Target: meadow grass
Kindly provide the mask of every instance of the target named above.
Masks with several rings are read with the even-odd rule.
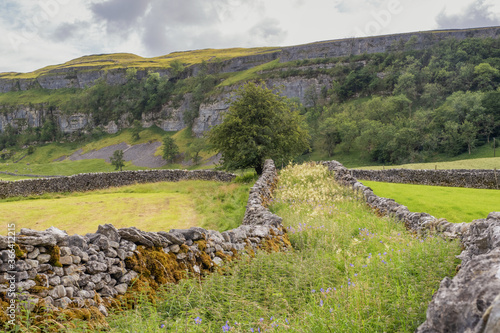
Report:
[[[101,172],[111,172],[115,171],[115,167],[101,159],[91,159],[87,160],[65,161],[42,164],[32,164],[28,165],[24,164],[0,164],[0,171],[17,173],[23,175],[27,174],[40,175],[51,175],[68,176],[82,173]],[[142,170],[147,168],[134,166],[131,162],[126,162],[122,170]],[[4,175],[0,174],[0,179],[4,179]]]
[[[375,194],[379,196],[393,199],[397,202],[408,207],[411,212],[426,212],[438,218],[446,218],[448,221],[457,223],[462,222],[470,222],[475,219],[479,219],[486,218],[490,212],[499,210],[500,196],[499,190],[448,187],[378,182],[360,180],[363,184],[372,188]]]
[[[348,165],[347,167],[378,170],[394,168],[411,169],[439,169],[437,170],[450,169],[500,169],[500,149],[496,149],[496,157],[494,157],[494,151],[490,144],[486,144],[473,150],[473,154],[464,153],[454,157],[450,157],[443,154],[435,155],[432,162],[420,163],[414,163],[399,165],[368,165],[365,163],[356,163],[356,159],[352,160],[347,158],[344,165]],[[341,163],[344,163],[340,160]]]
[[[248,200],[249,184],[224,183],[205,181],[182,181],[135,185],[89,192],[49,194],[24,198],[11,198],[0,200],[0,223],[16,223],[17,228],[28,228],[38,230],[44,230],[52,226],[66,231],[70,234],[83,234],[96,231],[99,224],[111,223],[118,228],[133,226],[145,231],[167,231],[173,228],[187,229],[193,226],[199,226],[222,231],[237,227],[243,218],[246,200]]]
[[[375,166],[361,167],[358,169],[374,170],[393,169],[397,168],[404,169],[413,169],[436,170],[465,169],[500,169],[500,157],[491,157],[489,158],[485,158],[469,159],[443,162],[421,163],[407,164],[395,166]]]
[[[232,75],[221,83],[219,86],[223,87],[226,86],[230,86],[238,83],[244,81],[246,81],[257,78],[260,71],[269,70],[274,68],[280,64],[280,60],[276,59],[267,63],[257,66],[251,68],[247,70],[243,71],[237,73]]]
[[[83,90],[72,88],[53,89],[53,90],[37,88],[38,89],[31,89],[24,91],[15,91],[3,93],[0,93],[0,105],[5,105],[18,106],[21,101],[27,104],[29,103],[36,104],[51,103],[60,104],[69,102],[80,94]]]
[[[133,310],[115,312],[108,319],[111,332],[215,332],[220,331],[249,332],[413,332],[425,319],[426,308],[443,277],[454,275],[460,246],[457,241],[445,241],[437,237],[418,238],[406,231],[403,225],[388,218],[378,218],[356,194],[335,184],[331,174],[322,166],[303,165],[288,167],[281,172],[279,188],[276,193],[272,210],[282,217],[295,251],[269,254],[259,252],[253,260],[245,256],[239,262],[226,264],[225,274],[212,274],[201,280],[191,279],[183,280],[177,285],[168,285],[156,292],[157,300],[153,302],[140,298]]]

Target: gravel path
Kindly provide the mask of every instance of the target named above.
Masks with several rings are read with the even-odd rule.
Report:
[[[124,161],[130,161],[135,165],[140,167],[155,168],[163,167],[166,163],[161,156],[154,156],[157,149],[161,146],[161,142],[154,142],[130,146],[124,142],[119,144],[106,147],[99,150],[94,150],[83,154],[81,149],[72,154],[68,159],[73,161],[77,160],[92,159],[104,159],[108,162],[110,162],[109,158],[112,156],[114,151],[119,150],[123,150],[124,154]]]

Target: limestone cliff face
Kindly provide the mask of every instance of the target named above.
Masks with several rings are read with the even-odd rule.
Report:
[[[200,136],[213,126],[221,123],[224,112],[228,110],[232,96],[240,85],[235,85],[227,88],[208,102],[201,104],[199,111],[199,116],[195,119],[192,129],[195,136]],[[191,94],[185,94],[183,99],[178,106],[171,102],[163,106],[161,112],[144,114],[142,120],[142,127],[148,127],[155,125],[166,131],[179,131],[187,126],[184,120],[184,113],[192,107],[192,99]],[[321,75],[315,78],[293,77],[285,79],[272,79],[265,82],[270,87],[274,87],[281,90],[285,97],[298,99],[301,103],[305,103],[305,94],[308,89],[315,89],[318,95],[323,86],[330,90],[333,78],[325,75]],[[42,127],[45,118],[49,116],[48,111],[19,105],[15,110],[0,112],[0,132],[3,132],[8,124],[14,127],[23,129],[28,126],[33,127]],[[62,132],[71,133],[80,130],[87,130],[92,124],[92,114],[67,114],[59,110],[55,110],[50,113],[55,118]],[[128,113],[124,113],[117,122],[113,121],[102,127],[105,131],[112,134],[123,128],[129,128]]]
[[[298,99],[302,104],[306,103],[305,98],[305,94],[308,89],[315,89],[318,95],[323,86],[330,90],[332,83],[332,78],[325,75],[321,75],[315,78],[292,77],[285,79],[275,79],[267,80],[266,83],[269,88],[273,88],[281,89],[281,94],[289,98]],[[209,130],[213,126],[222,123],[224,112],[228,110],[232,96],[236,90],[237,86],[228,88],[226,93],[222,94],[215,100],[209,103],[201,104],[199,112],[199,117],[195,119],[192,129],[193,133],[197,136],[201,136],[205,132]]]
[[[462,39],[471,37],[480,38],[500,36],[500,27],[412,33],[352,39],[343,39],[277,49],[260,54],[235,58],[224,61],[207,64],[209,72],[227,73],[241,71],[277,59],[283,62],[305,59],[322,58],[332,58],[341,56],[392,51],[404,49],[406,44],[411,40],[413,48],[418,49],[429,47],[442,40],[451,38]],[[35,79],[10,79],[0,78],[0,93],[38,88],[52,89],[69,88],[83,88],[95,84],[96,80],[101,79],[111,85],[126,83],[126,69],[115,69],[106,71],[95,67],[69,67],[55,70]],[[297,99],[303,104],[307,104],[305,99],[307,90],[312,89],[319,95],[322,88],[331,89],[334,78],[326,75],[317,75],[312,78],[299,76],[282,79],[270,79],[265,82],[270,87],[280,88],[284,96]],[[195,135],[200,136],[213,126],[222,122],[223,114],[229,107],[229,100],[239,85],[224,88],[225,89],[199,107],[199,116],[195,119],[192,129]],[[161,112],[143,115],[142,124],[145,128],[156,125],[166,131],[178,131],[186,127],[183,115],[193,106],[191,94],[185,94],[183,100],[177,105],[171,102],[163,106]],[[48,111],[31,107],[19,106],[12,110],[0,112],[0,132],[4,131],[7,124],[17,128],[42,126]],[[83,130],[92,125],[92,114],[77,114],[67,115],[59,109],[51,113],[56,118],[61,130],[66,133]],[[103,126],[104,131],[115,133],[122,128],[128,127],[128,114],[124,113],[119,120]],[[313,70],[342,65],[326,63],[293,68],[301,71]],[[200,69],[200,65],[193,65],[182,74],[186,77],[196,75]],[[147,75],[147,70],[138,70],[136,78],[141,79]],[[161,76],[168,75],[168,69],[155,69]]]
[[[115,69],[106,71],[97,69],[94,67],[84,67],[80,66],[78,69],[72,68],[57,69],[46,74],[33,79],[10,79],[0,78],[0,93],[15,91],[23,91],[37,88],[50,89],[73,88],[82,88],[94,86],[99,79],[104,80],[107,84],[114,85],[122,84],[126,83],[126,69]],[[137,78],[141,79],[147,75],[147,70],[137,70]],[[154,70],[162,76],[169,74],[167,69]]]
[[[4,132],[9,123],[12,127],[23,130],[29,127],[41,127],[47,117],[52,116],[56,119],[60,130],[64,133],[71,133],[76,131],[85,129],[91,120],[91,116],[86,114],[73,114],[69,115],[64,113],[59,110],[49,111],[32,107],[20,106],[11,111],[0,113],[0,132]]]
[[[490,27],[488,28],[419,32],[361,38],[351,38],[319,42],[303,45],[280,48],[260,54],[239,57],[220,62],[208,63],[208,70],[213,73],[218,72],[226,73],[241,71],[278,59],[283,62],[306,59],[325,58],[394,51],[404,49],[406,43],[413,37],[414,41],[412,48],[417,49],[423,49],[431,46],[443,40],[453,38],[460,40],[467,38],[477,38],[496,37],[500,36],[500,27]],[[25,90],[36,88],[54,89],[67,88],[81,88],[94,85],[98,79],[103,79],[109,84],[120,84],[126,81],[126,69],[114,69],[105,71],[101,68],[80,66],[52,70],[45,74],[33,79],[0,78],[0,93],[12,91]],[[196,75],[200,69],[200,65],[193,65],[186,71],[185,75],[190,76]],[[168,75],[168,69],[153,68],[152,70],[163,75]],[[147,74],[147,70],[138,70],[137,75],[139,79]]]
[[[46,115],[44,111],[42,111],[31,108],[20,107],[10,112],[0,113],[0,132],[4,132],[8,124],[9,124],[15,128],[19,128],[23,129],[29,126],[32,127],[38,127],[42,126],[43,119]]]

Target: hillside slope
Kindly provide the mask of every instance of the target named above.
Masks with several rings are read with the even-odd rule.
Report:
[[[131,127],[135,120],[144,128],[156,126],[164,131],[176,132],[187,128],[195,137],[200,137],[213,126],[219,124],[237,89],[248,80],[261,80],[296,103],[309,127],[316,160],[344,154],[357,154],[368,163],[392,164],[435,161],[436,155],[455,156],[467,151],[471,154],[476,147],[487,144],[500,133],[500,75],[500,27],[422,32],[320,42],[293,47],[189,51],[148,59],[129,54],[87,56],[27,74],[3,73],[0,77],[0,118],[0,150],[62,140],[75,141],[104,132],[113,133]]]

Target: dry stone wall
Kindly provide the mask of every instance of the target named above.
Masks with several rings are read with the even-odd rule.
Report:
[[[456,187],[460,187],[486,189],[500,189],[499,182],[500,172],[496,170],[420,170],[400,169],[378,170],[362,170],[352,169],[351,172],[354,177],[358,179],[383,182],[398,183],[427,185]]]
[[[458,258],[462,260],[460,268],[456,276],[452,279],[446,277],[441,283],[428,308],[426,321],[417,329],[418,333],[456,332],[485,333],[500,332],[500,212],[492,212],[486,218],[473,221],[469,223],[451,223],[444,219],[438,219],[426,213],[418,213],[409,211],[407,207],[400,204],[391,199],[378,197],[371,189],[358,181],[348,169],[338,162],[334,161],[320,162],[335,173],[335,178],[341,183],[362,194],[367,204],[381,214],[394,217],[398,221],[404,223],[409,230],[419,233],[438,233],[449,239],[458,239],[462,242],[464,249]]]
[[[171,182],[185,180],[199,180],[230,181],[234,179],[234,174],[211,170],[197,170],[193,171],[179,170],[146,170],[142,171],[128,171],[104,173],[93,173],[81,174],[65,177],[45,178],[14,181],[8,182],[0,181],[0,199],[3,198],[20,196],[41,195],[45,193],[70,192],[79,192],[109,188],[135,184],[138,183],[148,183],[168,181]]]
[[[194,227],[186,230],[173,229],[169,231],[145,232],[133,227],[118,229],[109,224],[99,226],[97,232],[84,235],[72,235],[53,227],[43,231],[23,229],[16,235],[14,248],[10,239],[0,235],[0,323],[9,319],[5,311],[9,305],[9,288],[14,285],[16,300],[19,305],[36,312],[48,307],[55,311],[88,308],[98,309],[103,315],[107,315],[109,305],[127,292],[133,283],[146,279],[151,286],[175,282],[190,275],[197,276],[216,270],[227,261],[246,255],[253,256],[258,250],[275,251],[287,251],[291,248],[286,231],[282,226],[280,218],[270,213],[264,206],[270,201],[277,179],[277,174],[273,163],[270,159],[265,165],[263,174],[251,191],[243,226],[223,232]],[[205,171],[201,173],[194,172],[172,173],[169,179],[175,181],[182,179],[214,179],[230,181],[233,175]],[[116,173],[130,180],[137,181],[136,175],[151,173]],[[90,175],[83,175],[77,184],[85,184],[84,180],[97,181]],[[58,179],[54,186],[71,181],[71,177]],[[103,178],[110,177],[107,173],[94,176]],[[122,180],[113,180],[113,185],[122,184]]]

